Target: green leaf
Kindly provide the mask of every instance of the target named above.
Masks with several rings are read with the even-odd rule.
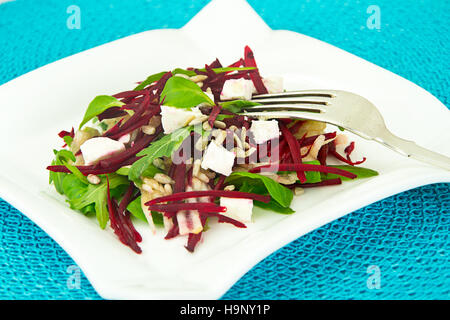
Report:
[[[74,199],[69,199],[69,202],[72,208],[77,210],[81,210],[85,207],[93,203],[95,204],[95,208],[97,219],[101,228],[104,229],[109,218],[109,216],[106,203],[107,203],[107,183],[105,178],[103,178],[101,183],[97,185],[89,184],[82,195]],[[111,191],[116,188],[124,184],[130,184],[127,178],[122,176],[116,175],[110,175],[109,180],[110,187]]]
[[[340,169],[356,174],[358,176],[354,179],[352,179],[345,177],[329,173],[320,175],[322,176],[322,180],[327,180],[339,178],[344,181],[347,180],[349,181],[352,180],[371,177],[376,176],[379,174],[377,171],[370,169],[362,167],[358,167],[349,165],[330,165],[330,167],[332,167]]]
[[[126,167],[122,167],[118,169],[115,173],[119,175],[126,176],[128,176],[130,169],[130,167],[124,166]]]
[[[202,103],[206,103],[210,105],[214,105],[214,103],[201,89],[196,83],[187,79],[180,77],[172,77],[167,81],[165,86],[161,94],[161,102],[164,101],[164,105],[176,107],[181,108],[191,108],[196,106]]]
[[[197,73],[195,71],[191,70],[187,70],[179,68],[177,68],[172,71],[172,73],[173,75],[178,74],[183,74],[190,77],[193,76],[197,75]]]
[[[165,156],[170,157],[175,150],[179,148],[182,142],[189,136],[191,132],[194,128],[192,125],[188,127],[180,128],[170,134],[164,136],[160,139],[150,144],[150,146],[143,150],[138,153],[137,156],[144,156],[144,157],[135,162],[130,169],[128,176],[131,181],[138,182],[140,181],[140,178],[153,162],[154,159],[159,158]]]
[[[75,161],[75,157],[71,151],[62,149],[64,150],[62,150],[58,151],[54,150],[53,151],[55,155],[55,159],[51,162],[51,165],[64,165],[64,162],[71,160],[71,161]],[[64,193],[62,186],[63,181],[67,173],[55,172],[50,171],[49,174],[49,183],[53,183],[57,192],[61,194],[65,194]]]
[[[254,205],[261,208],[279,213],[284,214],[290,214],[295,213],[295,211],[289,207],[284,207],[282,206],[272,199],[271,200],[269,203],[266,203],[258,201],[254,201]]]
[[[261,208],[283,214],[291,214],[295,212],[295,211],[288,207],[284,207],[282,206],[272,198],[271,198],[269,202],[270,203],[266,203],[254,200],[253,202],[255,206],[261,207]],[[263,185],[254,184],[250,184],[251,180],[247,181],[243,181],[242,185],[240,186],[239,191],[244,192],[255,193],[253,194],[267,195],[268,193],[266,187]]]
[[[225,181],[228,183],[234,184],[241,185],[246,182],[250,185],[256,185],[261,188],[261,183],[265,187],[269,195],[279,204],[283,207],[288,208],[293,198],[293,192],[289,189],[285,187],[271,179],[265,176],[259,174],[247,172],[233,172]]]
[[[67,145],[68,146],[70,147],[73,140],[73,138],[71,136],[67,135],[68,136],[64,136],[63,139],[64,141]]]
[[[150,164],[145,170],[142,174],[143,177],[148,177],[152,178],[154,177],[156,173],[163,173],[163,171],[152,164]]]
[[[157,73],[149,76],[136,87],[133,89],[136,91],[142,90],[143,89],[154,82],[159,81],[162,77],[163,75],[167,73],[168,72],[162,71],[164,72]]]
[[[72,209],[72,206],[71,201],[79,198],[87,191],[88,185],[87,185],[78,179],[75,175],[71,174],[67,174],[64,178],[62,184],[62,188],[64,193],[68,199]]]
[[[70,170],[75,177],[76,177],[82,182],[87,185],[89,184],[88,180],[87,179],[76,166],[71,165],[65,161],[62,161],[65,166]]]
[[[124,105],[124,103],[111,96],[105,95],[102,95],[95,97],[89,105],[86,111],[82,121],[79,127],[79,129],[86,123],[90,120],[103,112],[108,109],[112,107],[119,107],[123,105]]]
[[[234,113],[238,113],[242,111],[242,109],[247,108],[253,106],[262,105],[258,103],[245,100],[232,100],[234,101],[229,101],[221,103],[220,104],[222,107],[223,108]]]
[[[141,220],[145,222],[147,222],[147,220],[141,206],[141,196],[140,196],[134,200],[127,206],[127,210],[130,211],[132,215]],[[163,217],[161,213],[152,211],[152,219],[155,225],[163,226]]]

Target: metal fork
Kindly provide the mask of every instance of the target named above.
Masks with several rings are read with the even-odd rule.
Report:
[[[241,115],[270,118],[294,118],[321,121],[341,127],[362,137],[369,140],[374,140],[405,156],[410,157],[429,164],[450,170],[450,158],[417,145],[414,142],[397,137],[387,129],[383,118],[378,110],[370,101],[356,94],[344,91],[332,90],[307,90],[303,91],[293,91],[273,94],[254,95],[251,101],[262,105],[247,107]]]

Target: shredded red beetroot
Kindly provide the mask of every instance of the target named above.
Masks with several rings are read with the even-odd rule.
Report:
[[[238,198],[242,198],[255,200],[267,203],[270,201],[270,196],[267,196],[250,193],[237,191],[215,190],[206,190],[204,191],[193,191],[178,193],[153,199],[146,203],[146,205],[152,205],[158,203],[172,201],[182,200],[190,198],[195,198],[208,196],[211,197],[219,197]]]
[[[328,144],[326,144],[321,147],[318,153],[318,154],[317,158],[320,163],[320,164],[325,166],[327,163],[326,161],[328,153]]]
[[[110,220],[110,224],[114,231],[114,232],[122,243],[128,246],[137,253],[143,252],[137,243],[137,239],[141,239],[141,235],[137,236],[134,227],[130,229],[130,223],[126,220],[127,218],[124,214],[120,212],[120,206],[118,207],[116,202],[111,198],[110,192],[109,181],[107,176],[107,201]]]
[[[140,90],[138,91],[133,90],[129,91],[126,91],[118,93],[112,96],[115,97],[116,99],[129,98],[135,98],[135,97],[147,94],[147,91],[145,90]]]
[[[290,150],[292,159],[295,163],[301,164],[302,162],[301,157],[300,146],[298,142],[289,130],[285,125],[280,123],[280,128],[283,135],[286,140]],[[304,173],[300,168],[300,170],[296,170],[298,179],[303,183],[306,182],[306,177]]]
[[[321,187],[325,186],[338,185],[342,184],[342,180],[339,178],[335,178],[337,179],[332,179],[319,182],[315,183],[310,183],[300,184],[297,183],[295,184],[287,186],[292,189],[293,188],[297,187],[306,188]]]
[[[74,138],[75,132],[74,133],[74,129],[73,126],[70,132],[64,130],[58,133],[58,135],[60,138],[64,138],[66,136],[71,136],[69,137]],[[67,146],[66,142],[62,147],[63,148]]]
[[[114,139],[118,139],[122,136],[131,132],[143,126],[148,124],[149,120],[155,115],[159,114],[160,112],[160,108],[159,106],[155,106],[151,111],[146,114],[142,115],[140,119],[132,124],[132,125],[127,126],[127,128],[119,128],[122,130],[120,130],[116,133],[109,135],[109,138]],[[125,125],[128,121],[124,124],[125,127]]]
[[[212,128],[214,125],[214,121],[215,123],[216,119],[222,108],[221,107],[219,104],[217,104],[213,107],[208,119],[208,123]]]
[[[243,59],[241,57],[239,60],[234,63],[231,64],[227,67],[231,68],[243,66],[245,63]]]
[[[226,207],[215,205],[217,204],[211,203],[197,202],[195,203],[182,203],[160,204],[148,205],[149,209],[154,211],[163,212],[169,218],[176,214],[178,211],[187,210],[196,210],[200,212],[210,213],[211,212],[226,212]]]
[[[70,132],[64,130],[58,133],[58,135],[60,138],[64,138],[66,136],[71,136],[69,137],[74,138],[75,132],[74,134],[74,129],[73,126]]]
[[[153,135],[145,135],[141,138],[136,140],[132,147],[107,159],[101,160],[99,163],[99,167],[104,168],[114,166],[118,164],[122,166],[124,161],[134,156],[139,152],[146,147],[162,132],[162,128],[158,127]]]
[[[115,165],[111,167],[103,168],[99,168],[98,164],[94,165],[82,166],[76,166],[80,171],[83,175],[88,176],[86,175],[92,174],[96,175],[112,173],[118,170],[120,167],[133,164],[142,157],[131,157],[122,163]],[[52,165],[45,168],[48,170],[53,172],[72,173],[66,166],[62,165]]]
[[[306,137],[300,144],[301,147],[312,145],[314,142],[320,135],[313,135],[315,136]],[[334,139],[336,136],[336,132],[331,132],[333,133],[329,133],[321,134],[325,136],[325,140]]]
[[[195,71],[199,74],[205,74],[208,78],[203,81],[202,91],[206,91],[208,87],[210,88],[212,93],[214,97],[214,101],[217,103],[220,99],[220,95],[222,91],[225,80],[225,73],[220,73],[216,74],[213,70],[213,68],[221,67],[222,66],[217,59],[210,65],[205,65],[206,72],[201,72],[197,70]]]
[[[207,213],[208,216],[218,217],[218,222],[221,223],[228,223],[232,224],[237,227],[242,228],[246,228],[246,225],[236,220],[218,213]],[[200,214],[202,214],[201,212]]]
[[[366,157],[363,157],[363,159],[359,161],[355,162],[351,161],[350,155],[354,148],[354,142],[353,142],[348,146],[346,147],[344,151],[346,154],[346,158],[345,158],[339,154],[336,150],[335,144],[331,143],[329,144],[328,153],[335,157],[337,159],[343,162],[353,166],[361,164],[366,161]]]
[[[138,152],[145,148],[148,144],[156,138],[162,130],[162,128],[158,127],[154,135],[145,135],[140,139],[136,140],[133,146],[126,150],[110,158],[102,160],[96,165],[82,166],[76,166],[84,175],[93,174],[100,174],[111,173],[117,171],[120,167],[131,164],[138,160],[135,156]],[[54,172],[63,172],[70,173],[70,170],[66,166],[58,165],[54,165],[52,166],[48,166],[47,169]]]
[[[128,113],[125,111],[120,107],[111,107],[103,112],[97,116],[98,120],[101,121],[105,119],[108,119],[115,118],[127,115]]]
[[[176,219],[176,216],[174,216],[173,219],[173,225],[171,229],[170,229],[165,237],[166,240],[174,238],[179,235],[179,228],[178,223]]]
[[[226,74],[224,78],[226,79],[224,80],[237,79],[241,79],[251,80],[248,69],[243,71],[238,71],[237,73],[231,74]]]
[[[184,247],[190,252],[194,252],[196,246],[201,239],[202,235],[202,232],[200,232],[196,234],[192,233],[189,233],[188,238],[187,245]],[[202,217],[201,219],[203,218],[206,222],[206,217]]]
[[[289,130],[290,130],[292,134],[296,134],[300,128],[304,123],[306,121],[298,120],[295,124],[290,127],[289,126]]]
[[[220,190],[223,186],[224,182],[226,178],[226,176],[224,175],[220,175],[220,177],[219,177],[217,182],[214,188],[214,190]]]
[[[276,171],[299,171],[297,170],[306,171],[310,171],[328,173],[336,174],[342,176],[352,179],[356,178],[357,175],[347,171],[337,168],[320,165],[297,163],[292,163],[288,164],[279,164]],[[252,173],[257,173],[262,171],[262,169],[274,167],[271,165],[264,165],[262,166],[256,167],[248,171]]]
[[[256,70],[250,70],[249,72],[251,79],[253,82],[258,93],[259,94],[267,94],[268,92],[265,86],[259,73],[258,69],[254,69]],[[257,65],[252,51],[248,46],[245,47],[244,58],[244,63],[245,67],[253,67],[257,68]]]
[[[194,252],[196,246],[201,239],[203,231],[200,232],[195,234],[193,233],[189,233],[188,238],[187,245],[184,247],[190,252]],[[203,228],[205,225],[207,220],[207,216],[206,215],[201,215],[200,218],[200,220]]]

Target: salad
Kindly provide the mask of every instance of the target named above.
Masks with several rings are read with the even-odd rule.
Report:
[[[87,215],[95,215],[101,228],[111,227],[119,240],[137,253],[141,252],[140,243],[143,239],[133,225],[137,218],[144,221],[155,234],[158,227],[165,230],[165,240],[180,236],[186,236],[186,249],[192,252],[207,233],[208,224],[219,222],[245,228],[252,220],[253,207],[260,207],[278,214],[294,214],[290,206],[294,195],[301,195],[307,189],[341,184],[345,181],[377,175],[377,171],[357,166],[366,160],[353,161],[351,155],[355,147],[341,131],[325,132],[326,123],[306,120],[251,118],[242,113],[242,109],[258,104],[251,101],[253,94],[278,93],[284,90],[282,77],[261,77],[252,50],[247,45],[243,58],[225,67],[217,59],[201,68],[176,69],[151,75],[131,90],[111,95],[96,96],[89,105],[77,130],[61,131],[59,135],[65,143],[61,150],[54,150],[54,159],[49,167],[50,180],[57,192],[65,196],[71,208]],[[328,165],[329,158],[337,159],[341,165]]]

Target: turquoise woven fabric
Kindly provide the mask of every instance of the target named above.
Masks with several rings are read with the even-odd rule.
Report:
[[[450,223],[450,209],[449,184],[436,184],[411,190],[378,202],[348,215],[300,238],[267,257],[239,280],[222,298],[229,299],[448,299],[450,295],[449,231]],[[357,55],[411,80],[432,93],[448,106],[450,101],[449,87],[450,77],[449,59],[450,47],[450,2],[446,0],[402,0],[352,1],[348,0],[262,1],[253,0],[249,2],[272,28],[293,30],[325,41]],[[177,28],[182,26],[208,2],[206,1],[83,0],[71,1],[62,0],[42,1],[21,0],[0,4],[0,84],[41,66],[77,52],[141,31],[159,28]],[[83,275],[78,289],[68,285],[71,267],[76,263],[36,225],[4,201],[0,200],[0,299],[96,299],[100,298]],[[81,8],[81,30],[66,29],[67,7],[73,4]],[[366,24],[368,6],[376,4],[381,10],[381,30],[370,30]],[[380,289],[367,284],[373,276],[370,270],[379,271]],[[232,22],[224,18],[224,23]]]

